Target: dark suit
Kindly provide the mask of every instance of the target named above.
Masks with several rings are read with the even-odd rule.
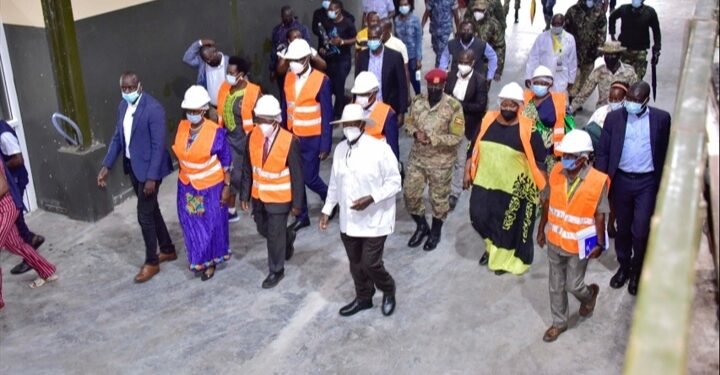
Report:
[[[407,110],[408,102],[408,84],[402,56],[399,52],[383,46],[382,77],[378,77],[381,84],[382,96],[382,101],[392,107],[398,115],[404,114]],[[356,77],[360,72],[369,70],[370,49],[359,52],[355,71]]]
[[[305,187],[303,177],[303,165],[299,142],[297,138],[293,137],[287,158],[286,164],[290,172],[292,199],[290,203],[265,203],[252,197],[252,212],[257,228],[258,233],[267,239],[269,272],[274,273],[279,272],[284,269],[285,255],[289,246],[287,232],[287,218],[292,207],[300,210],[304,207],[305,193]],[[248,142],[243,169],[241,186],[238,187],[242,201],[247,202],[251,200],[251,189],[253,182],[253,176],[249,144],[251,132],[246,138]],[[274,145],[274,141],[270,148],[270,153]],[[260,131],[257,127],[252,131]],[[286,131],[282,129],[278,131]]]
[[[118,157],[122,155],[124,172],[130,176],[134,191],[138,199],[137,208],[137,214],[146,248],[146,257],[145,264],[158,265],[157,249],[158,243],[163,253],[174,253],[175,249],[169,234],[158,204],[157,197],[162,178],[173,172],[169,153],[165,145],[166,128],[165,123],[165,111],[159,102],[147,93],[142,93],[133,116],[129,148],[130,152],[130,160],[124,156],[126,147],[123,123],[128,106],[127,102],[122,100],[118,108],[118,119],[116,125],[116,129],[108,149],[103,165],[109,169],[114,165]],[[143,193],[144,183],[149,180],[156,181],[156,192],[148,196]]]
[[[484,75],[475,70],[471,74],[464,99],[461,102],[463,108],[463,112],[465,120],[465,136],[469,141],[473,141],[476,137],[479,126],[487,108],[487,94],[488,88],[487,81]],[[445,87],[445,93],[453,97],[453,91],[458,81],[457,72],[451,73],[448,76]]]
[[[617,233],[615,244],[618,261],[621,267],[636,274],[641,272],[645,252],[649,235],[650,219],[654,211],[656,197],[662,175],[664,163],[669,142],[671,121],[669,113],[656,108],[649,107],[649,116],[650,144],[652,156],[653,171],[648,173],[628,173],[619,168],[626,134],[628,114],[624,108],[609,113],[606,118],[600,139],[595,166],[600,171],[608,174],[612,181],[609,197],[617,219]]]

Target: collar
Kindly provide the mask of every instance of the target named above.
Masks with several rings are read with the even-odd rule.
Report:
[[[141,93],[138,97],[136,101],[133,103],[128,103],[128,107],[132,107],[133,109],[137,108],[140,102],[141,101],[144,94],[145,93]]]
[[[374,54],[371,50],[370,53],[370,58],[375,58],[375,59],[384,57],[384,51],[385,47],[384,43],[381,42],[381,46],[379,47],[381,50],[381,51],[379,55]]]
[[[472,76],[474,72],[474,69],[472,69],[468,75],[466,76],[468,77],[463,77],[459,71],[457,72],[457,76],[458,80],[469,81]]]
[[[434,106],[430,106],[429,100],[427,100],[427,96],[426,96],[424,101],[423,102],[424,107],[431,111],[438,109],[440,105],[444,103],[446,101],[446,97],[447,95],[443,92],[439,101]]]
[[[650,107],[646,105],[645,109],[641,114],[637,115],[628,113],[628,118],[641,119],[643,119],[649,116],[650,108]]]

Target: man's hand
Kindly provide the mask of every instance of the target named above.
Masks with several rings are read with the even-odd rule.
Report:
[[[224,185],[222,190],[221,197],[221,204],[224,206],[226,206],[230,197],[230,187],[226,185]]]
[[[429,142],[427,136],[424,131],[420,130],[419,130],[414,133],[414,135],[416,140],[420,143],[424,145],[427,145]]]
[[[335,37],[330,40],[330,44],[334,46],[341,46],[342,44],[342,39],[339,37]]]
[[[214,46],[216,42],[210,39],[201,39],[200,41],[203,46]]]
[[[146,180],[144,184],[143,191],[146,197],[152,195],[156,193],[156,188],[157,184],[156,181],[152,180]]]
[[[539,227],[536,240],[538,246],[542,248],[545,247],[546,243],[546,237],[544,229],[545,228],[541,229]]]
[[[328,226],[328,222],[329,218],[328,215],[322,214],[321,215],[319,223],[319,229],[324,231],[325,230],[326,230]]]
[[[596,245],[593,249],[588,256],[589,259],[595,259],[599,257],[602,253],[602,247],[601,247],[598,245]]]
[[[109,172],[108,168],[104,166],[103,166],[99,172],[97,179],[97,183],[98,187],[102,188],[106,187],[106,183],[105,179]]]
[[[298,217],[301,213],[301,208],[296,207],[292,207],[291,209],[291,213],[294,217]]]
[[[249,206],[249,202],[247,201],[241,201],[240,203],[240,207],[242,211],[247,212],[248,212],[250,208]]]
[[[660,51],[658,50],[653,50],[652,54],[651,63],[653,65],[657,65],[659,61]]]
[[[373,197],[368,195],[360,198],[354,201],[353,200],[353,204],[350,208],[354,210],[361,211],[365,210],[370,204],[374,203],[374,201]]]
[[[319,159],[322,161],[326,160],[328,158],[329,154],[328,152],[320,152],[319,155]]]

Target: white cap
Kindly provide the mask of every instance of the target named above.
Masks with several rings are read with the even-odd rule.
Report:
[[[586,131],[575,129],[567,133],[563,138],[560,144],[557,148],[557,151],[569,154],[577,154],[585,152],[593,152],[594,150],[590,135]]]
[[[522,105],[524,102],[523,89],[519,84],[515,82],[511,82],[503,87],[500,92],[498,96],[499,96],[500,100],[507,99],[515,101]]]
[[[209,95],[206,89],[199,85],[194,85],[187,89],[184,95],[184,99],[181,104],[181,108],[186,109],[194,110],[201,109],[205,109],[205,108],[211,100]]]
[[[365,116],[363,107],[358,104],[348,104],[344,107],[341,119],[331,122],[331,124],[340,124],[350,122],[361,121],[365,122],[366,127],[371,127],[375,125],[375,122],[371,119]]]
[[[355,79],[354,85],[351,90],[351,94],[363,94],[368,93],[374,90],[379,88],[380,85],[376,75],[368,71],[364,71],[359,73]]]
[[[282,57],[288,60],[296,60],[301,59],[312,54],[312,50],[307,41],[303,39],[296,39],[290,43],[285,53]]]
[[[549,77],[552,81],[553,77],[552,71],[548,68],[542,65],[540,65],[534,70],[532,78]]]
[[[273,117],[281,115],[281,110],[279,101],[275,97],[271,95],[262,95],[257,101],[254,110],[254,114],[257,116]]]

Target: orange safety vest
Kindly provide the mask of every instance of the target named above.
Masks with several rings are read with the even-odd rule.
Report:
[[[565,94],[560,92],[550,92],[551,98],[552,98],[556,115],[556,121],[553,127],[553,143],[554,155],[558,157],[562,157],[562,153],[557,150],[565,134],[565,117],[567,101]],[[526,106],[534,97],[534,92],[525,89],[524,96],[524,101]]]
[[[549,228],[548,241],[568,252],[576,255],[579,251],[576,233],[589,227],[595,227],[595,212],[602,193],[604,184],[609,180],[607,175],[591,167],[586,177],[579,185],[569,201],[568,196],[567,178],[562,174],[562,165],[556,164],[550,175],[550,195],[548,219]]]
[[[391,110],[390,106],[384,103],[380,102],[376,102],[374,107],[369,117],[374,121],[375,125],[372,127],[366,129],[366,134],[370,135],[380,140],[386,140],[383,132],[386,119]]]
[[[254,126],[253,111],[257,101],[261,93],[260,87],[259,86],[248,81],[243,98],[241,109],[242,127],[246,134],[250,132]],[[218,116],[218,124],[222,127],[224,127],[224,122],[222,118],[226,99],[230,92],[231,87],[228,82],[223,82],[218,92],[217,108]]]
[[[326,76],[317,70],[312,70],[298,97],[296,99],[295,90],[295,83],[297,79],[297,75],[292,73],[286,75],[285,79],[284,88],[287,107],[287,128],[297,136],[302,137],[317,136],[321,134],[322,128],[322,116],[320,103],[316,99],[324,79]]]
[[[265,163],[263,165],[263,149],[265,138],[261,131],[252,131],[249,136],[249,142],[250,158],[253,174],[252,197],[266,203],[288,203],[292,201],[291,180],[290,171],[287,165],[287,160],[293,137],[291,133],[283,129],[278,129],[278,133],[271,147]]]
[[[184,185],[191,184],[196,190],[202,190],[216,185],[224,181],[224,171],[218,158],[217,155],[211,155],[211,150],[219,125],[206,118],[204,124],[192,144],[188,149],[187,145],[190,134],[190,122],[187,120],[181,120],[179,124],[174,143],[172,148],[178,159],[180,167],[178,177]]]
[[[530,141],[533,128],[532,120],[519,114],[519,122],[520,136],[523,147],[532,175],[534,181],[539,190],[543,190],[546,185],[546,181],[544,175],[539,169],[536,164],[534,155]],[[490,126],[501,113],[498,111],[489,111],[482,119],[480,131],[475,141],[474,148],[472,153],[470,169],[469,172],[471,181],[475,179],[480,156],[480,144],[482,139]]]

